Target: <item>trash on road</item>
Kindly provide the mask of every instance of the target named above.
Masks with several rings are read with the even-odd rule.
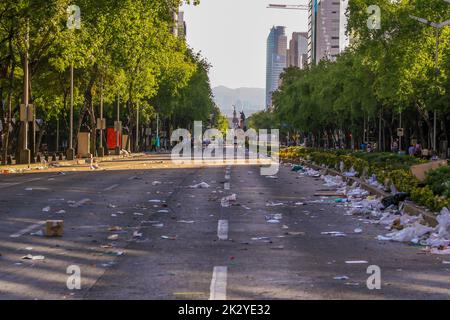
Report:
[[[195,223],[195,221],[193,220],[180,220],[176,222],[178,223],[191,224]]]
[[[161,210],[156,211],[159,213],[169,213],[169,210],[165,209],[161,209]]]
[[[48,207],[44,207],[42,210],[42,212],[49,212],[51,210],[50,206],[46,206]]]
[[[193,185],[191,185],[190,188],[199,189],[209,188],[210,186],[209,184],[205,182],[203,182]]]
[[[282,206],[285,204],[281,202],[276,202],[270,201],[266,203],[266,207],[273,207]]]
[[[236,194],[232,194],[232,195],[224,197],[221,200],[221,206],[224,207],[229,207],[235,202],[237,198],[236,199]]]
[[[409,196],[409,194],[408,193],[400,192],[401,193],[397,193],[394,195],[386,197],[381,200],[382,205],[386,208],[390,207],[391,205],[398,206],[400,202],[405,201]]]
[[[157,199],[151,199],[153,200],[149,200],[148,202],[153,203],[161,203],[161,200]]]
[[[163,235],[162,234],[161,239],[170,240],[176,240],[177,238],[177,236],[169,236]]]
[[[50,237],[62,237],[64,232],[64,221],[62,220],[47,220],[45,226],[45,236]]]
[[[423,225],[416,221],[414,224],[401,230],[390,233],[384,236],[378,236],[377,239],[383,241],[389,241],[408,242],[419,243],[422,237],[434,230],[433,228]]]
[[[337,276],[332,279],[336,280],[349,280],[349,277],[347,276]]]
[[[333,237],[345,237],[346,235],[345,233],[338,231],[332,231],[330,232],[321,232],[321,235],[331,235]]]
[[[55,213],[59,214],[63,214],[67,212],[64,210],[60,210]]]
[[[364,231],[360,228],[356,228],[355,230],[354,228],[354,233],[359,234],[363,232]]]
[[[38,255],[34,256],[30,254],[24,256],[20,259],[27,260],[45,260],[45,257],[42,255]]]
[[[280,223],[280,221],[282,218],[282,214],[276,213],[278,214],[273,214],[265,216],[266,222],[269,223],[275,224]]]
[[[300,172],[298,171],[304,172],[305,170],[303,166],[299,165],[295,165],[293,166],[291,171],[296,172]]]
[[[162,182],[160,181],[154,181],[153,180],[152,185],[155,186],[162,184]]]
[[[153,224],[152,227],[159,228],[163,228],[164,226],[164,224],[162,223],[155,223],[157,224]]]
[[[115,234],[108,236],[107,239],[113,241],[119,240],[117,239],[119,238],[118,234]]]
[[[122,228],[119,226],[111,226],[113,227],[109,227],[108,230],[108,231],[113,232],[122,231]]]
[[[368,264],[368,261],[362,260],[357,260],[353,261],[345,261],[346,264]]]
[[[133,238],[140,238],[144,235],[143,234],[137,231],[134,231],[133,234]]]

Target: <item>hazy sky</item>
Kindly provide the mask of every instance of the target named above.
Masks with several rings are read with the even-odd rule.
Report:
[[[201,4],[197,6],[183,6],[182,9],[185,13],[185,18],[187,25],[187,40],[189,45],[197,51],[201,51],[212,65],[210,76],[212,87],[223,85],[231,88],[244,87],[252,87],[265,88],[266,44],[268,33],[273,25],[287,26],[286,33],[289,40],[293,31],[307,32],[307,11],[267,9],[266,7],[269,3],[282,4],[307,4],[308,0],[201,0]]]

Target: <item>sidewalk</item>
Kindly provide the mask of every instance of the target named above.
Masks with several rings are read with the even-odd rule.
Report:
[[[7,165],[0,165],[0,174],[10,174],[27,172],[35,170],[41,170],[45,169],[49,167],[60,167],[81,166],[90,165],[89,158],[80,158],[72,160],[50,161],[47,163],[35,163],[28,165],[19,164]],[[112,155],[101,157],[94,157],[93,160],[94,163],[100,163],[106,161],[111,161],[115,160],[140,157],[145,155],[145,153],[137,153],[131,154],[130,152],[129,156],[121,155]]]

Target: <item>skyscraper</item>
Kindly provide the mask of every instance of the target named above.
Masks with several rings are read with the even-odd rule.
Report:
[[[287,51],[287,67],[297,67],[303,69],[307,63],[308,41],[308,33],[304,32],[294,32],[291,39],[289,43],[289,48]]]
[[[273,92],[277,90],[280,84],[280,76],[283,71],[286,67],[287,61],[287,38],[285,34],[285,27],[281,26],[274,26],[271,30],[268,37],[267,42],[267,51],[266,74],[266,110],[272,106],[272,96]]]
[[[349,44],[349,40],[345,33],[347,26],[347,18],[345,14],[348,6],[348,0],[310,0],[309,4],[308,27],[308,64],[317,63],[323,59],[334,61],[339,53],[345,50]]]

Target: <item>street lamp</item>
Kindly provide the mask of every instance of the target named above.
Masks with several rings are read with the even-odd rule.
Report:
[[[439,51],[439,39],[440,29],[441,29],[446,26],[450,25],[450,20],[449,20],[439,23],[429,21],[423,18],[418,17],[411,15],[410,16],[411,18],[419,22],[427,25],[432,27],[436,29],[436,44],[435,61],[436,77],[436,81],[439,69],[438,65]],[[436,152],[437,150],[436,146],[437,116],[437,111],[435,107],[434,112],[434,117],[433,140],[433,151]],[[450,0],[444,0],[448,3],[450,3]]]

